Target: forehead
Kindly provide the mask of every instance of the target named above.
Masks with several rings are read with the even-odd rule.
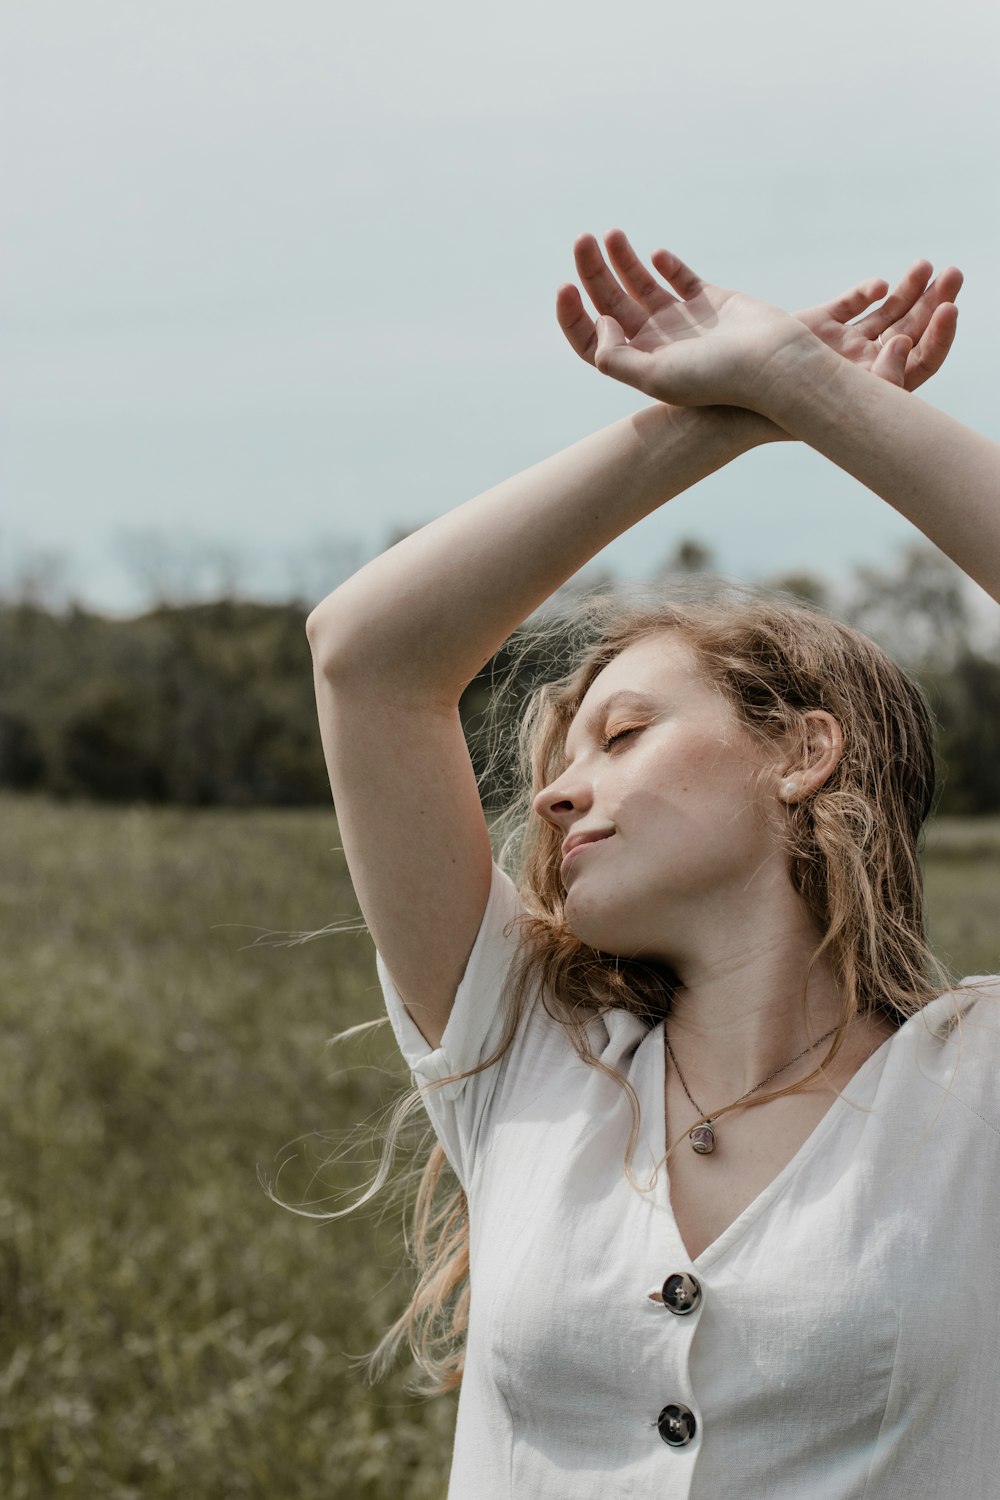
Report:
[[[633,643],[617,655],[597,674],[584,696],[571,724],[567,737],[567,746],[610,699],[626,708],[629,702],[648,700],[653,706],[665,703],[679,704],[697,699],[713,698],[718,702],[722,696],[714,684],[707,679],[692,648],[674,632],[665,632]]]

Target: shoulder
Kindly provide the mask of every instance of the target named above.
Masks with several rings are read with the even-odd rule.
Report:
[[[966,1107],[976,1119],[1000,1137],[1000,974],[968,976],[952,989],[936,997],[902,1028],[900,1035],[910,1033],[919,1076]]]
[[[962,1036],[967,1031],[982,1033],[985,1037],[1000,1036],[1000,973],[967,976],[950,989],[934,998],[911,1021],[919,1024],[921,1030],[943,1041]]]

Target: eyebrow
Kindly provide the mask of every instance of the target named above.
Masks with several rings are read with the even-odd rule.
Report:
[[[647,710],[658,706],[650,695],[631,690],[622,689],[611,694],[588,712],[584,721],[587,730],[593,732],[597,725],[606,720],[608,713],[615,707],[624,706]],[[569,730],[564,743],[563,761],[568,764],[567,748],[569,737]]]

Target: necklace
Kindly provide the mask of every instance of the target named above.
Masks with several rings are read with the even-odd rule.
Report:
[[[691,1095],[672,1050],[667,1033],[666,1022],[664,1022],[664,1040],[669,1055],[687,1096],[701,1117],[701,1121],[687,1133],[696,1154],[710,1154],[715,1150],[716,1138],[712,1123],[712,1117],[707,1116]],[[832,1035],[838,1028],[834,1027],[816,1042],[810,1044],[786,1064],[776,1070],[752,1089],[725,1109],[731,1108],[747,1099],[802,1057],[815,1046]],[[723,1112],[718,1110],[715,1117]]]

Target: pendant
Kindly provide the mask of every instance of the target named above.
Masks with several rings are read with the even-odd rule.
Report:
[[[715,1133],[710,1123],[706,1122],[693,1128],[688,1134],[694,1151],[699,1154],[709,1154],[714,1151],[716,1143]]]

